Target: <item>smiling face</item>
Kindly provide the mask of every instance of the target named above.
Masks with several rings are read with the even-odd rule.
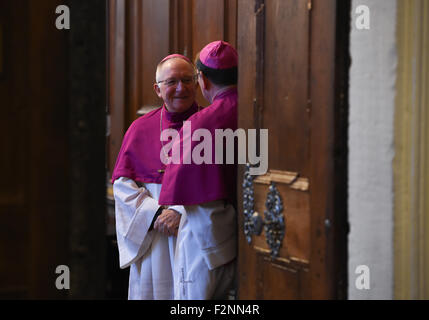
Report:
[[[195,100],[197,85],[196,81],[191,81],[191,83],[185,84],[181,81],[179,81],[174,85],[168,86],[165,80],[176,79],[176,80],[183,79],[188,79],[194,77],[194,70],[191,64],[180,58],[173,58],[164,62],[157,71],[157,75],[156,82],[163,81],[162,83],[154,84],[154,88],[159,98],[162,98],[168,111],[173,112],[183,112],[190,108]]]

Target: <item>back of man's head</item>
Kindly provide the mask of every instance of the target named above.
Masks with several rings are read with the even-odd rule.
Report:
[[[237,52],[229,43],[222,41],[215,41],[204,47],[197,56],[196,61],[196,68],[200,71],[214,84],[221,87],[225,86],[236,85],[238,77],[238,56]]]

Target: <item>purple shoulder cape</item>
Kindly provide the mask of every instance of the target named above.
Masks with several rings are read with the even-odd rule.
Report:
[[[209,130],[212,138],[212,164],[194,164],[193,161],[189,164],[184,164],[183,159],[184,156],[182,151],[184,143],[183,128],[180,130],[181,160],[181,164],[169,164],[166,169],[163,179],[159,203],[163,205],[192,205],[212,201],[224,199],[234,203],[236,192],[236,174],[237,166],[234,164],[215,164],[215,129],[232,129],[234,132],[237,128],[237,89],[233,88],[218,95],[210,106],[195,114],[188,119],[191,123],[191,138],[195,130],[202,128]],[[191,146],[191,150],[201,142],[199,141],[192,141]],[[178,138],[175,143],[179,142]]]
[[[133,122],[125,134],[120,151],[118,155],[112,175],[112,183],[120,177],[126,177],[138,182],[149,183],[162,183],[163,175],[163,170],[165,170],[165,165],[161,162],[160,155],[162,146],[160,140],[161,126],[162,130],[172,128],[179,131],[183,124],[183,121],[187,120],[191,115],[198,111],[198,107],[195,102],[191,108],[182,113],[173,113],[169,112],[163,107],[150,112]],[[162,127],[160,123],[162,109],[163,110]]]

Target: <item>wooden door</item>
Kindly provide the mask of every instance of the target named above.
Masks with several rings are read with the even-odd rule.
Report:
[[[56,32],[55,25],[45,22],[52,20],[58,1],[52,0],[37,3],[26,0],[0,2],[0,89],[1,105],[0,128],[0,149],[2,153],[0,164],[3,172],[0,184],[0,299],[46,298],[61,298],[66,295],[55,287],[55,266],[67,263],[67,200],[68,186],[65,182],[68,174],[67,159],[67,149],[68,137],[64,128],[67,124],[67,109],[64,105],[67,98],[67,90],[64,79],[67,74],[67,39],[64,33]]]
[[[343,28],[347,29],[347,1],[342,1],[341,9],[334,0],[239,0],[238,7],[239,97],[239,128],[263,128],[269,130],[268,172],[264,176],[248,177],[246,188],[242,187],[246,171],[244,165],[240,167],[238,180],[239,230],[239,252],[238,299],[326,299],[342,297],[345,283],[345,194],[341,190],[345,189],[345,155],[338,150],[344,150],[345,141],[342,135],[345,127],[340,124],[344,120],[344,104],[335,97],[344,97],[345,92],[341,92],[345,69],[343,60],[334,60],[347,52],[344,43],[340,44],[336,28],[342,18],[345,22]],[[266,224],[260,234],[255,234],[250,215],[256,211],[265,222],[269,219],[266,201],[271,197],[280,201],[278,215],[283,217],[284,225],[278,230]],[[253,186],[254,201],[242,197],[250,192],[249,186]],[[244,213],[244,206],[251,209]],[[276,249],[276,240],[280,246]]]
[[[0,299],[27,297],[29,289],[26,266],[27,262],[29,237],[25,231],[29,226],[28,206],[25,180],[28,175],[22,168],[26,168],[25,161],[29,155],[28,149],[22,148],[26,140],[25,132],[28,125],[25,120],[28,111],[25,107],[24,94],[19,94],[18,88],[25,82],[26,67],[24,63],[12,67],[8,62],[13,53],[21,61],[25,61],[23,37],[25,33],[25,27],[18,22],[19,12],[9,1],[1,1],[0,6],[0,90],[1,101],[0,134],[0,146],[2,154],[0,164],[4,172],[0,184],[0,214],[2,222],[0,226]],[[19,1],[21,5],[25,5],[24,1]]]
[[[105,291],[104,274],[105,214],[104,205],[105,161],[103,144],[105,137],[105,80],[104,35],[105,26],[103,1],[87,1],[71,0],[67,1],[71,14],[71,30],[58,30],[55,24],[56,8],[64,2],[60,0],[33,1],[29,0],[0,1],[0,141],[2,178],[0,184],[0,299],[25,299],[102,298]],[[67,265],[70,270],[70,290],[56,288],[56,281],[59,276],[55,271],[58,265]]]

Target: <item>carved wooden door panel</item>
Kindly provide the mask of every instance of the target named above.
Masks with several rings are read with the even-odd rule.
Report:
[[[269,130],[268,173],[260,176],[250,176],[244,165],[240,167],[238,179],[239,237],[238,299],[321,299],[337,297],[339,278],[336,265],[341,247],[338,243],[337,230],[343,227],[335,212],[335,164],[334,159],[335,137],[336,33],[336,0],[253,0],[238,0],[238,25],[237,36],[240,61],[239,70],[239,128],[260,128]]]

